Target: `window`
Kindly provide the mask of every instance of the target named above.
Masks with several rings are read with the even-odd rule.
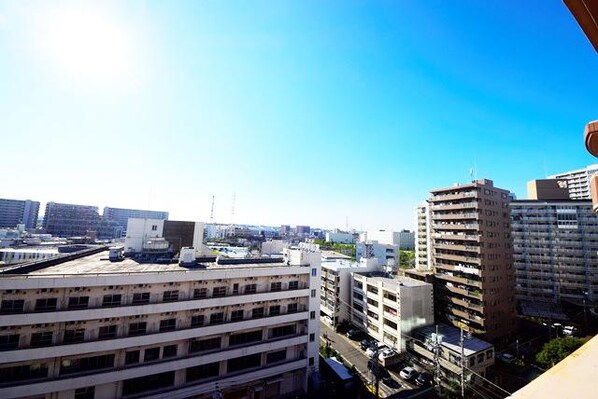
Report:
[[[191,327],[199,327],[203,325],[204,323],[204,315],[195,315],[197,316],[192,316],[191,321]]]
[[[0,336],[0,351],[16,349],[18,349],[20,336],[19,334],[14,334],[10,335],[6,335]]]
[[[278,305],[273,305],[275,306],[270,306],[269,310],[269,314],[270,316],[279,315],[280,313],[280,306]]]
[[[191,340],[189,347],[189,353],[191,353],[209,350],[220,349],[221,347],[221,337],[216,337],[214,338],[205,339],[199,340]]]
[[[8,314],[21,313],[23,312],[24,304],[24,300],[2,300],[0,307],[0,314]]]
[[[186,381],[189,382],[198,380],[202,379],[211,378],[219,376],[220,364],[219,362],[215,362],[207,364],[193,367],[186,369]]]
[[[76,329],[72,330],[65,330],[64,333],[63,343],[67,344],[71,343],[75,343],[84,342],[85,330],[86,329]]]
[[[264,308],[262,307],[260,308],[256,308],[252,309],[252,318],[260,318],[264,317]]]
[[[227,360],[227,372],[229,373],[257,367],[261,366],[261,353],[245,356]]]
[[[152,361],[157,360],[159,359],[160,349],[159,347],[154,347],[156,348],[151,348],[145,349],[144,356],[144,362]]]
[[[317,277],[317,268],[312,268],[311,271],[311,276],[316,277]]]
[[[310,357],[309,360],[309,365],[312,366],[314,365],[314,357]]]
[[[243,320],[244,316],[244,311],[242,310],[235,310],[231,312],[231,322],[239,321]]]
[[[173,302],[178,300],[179,296],[179,291],[177,290],[173,290],[175,291],[165,291],[163,294],[163,302]]]
[[[280,282],[272,282],[270,288],[271,291],[281,291],[282,287],[282,283]]]
[[[245,284],[244,293],[247,294],[251,294],[256,293],[256,284],[247,284],[246,286]]]
[[[379,305],[380,304],[376,301],[370,298],[367,298],[367,303],[375,307],[378,307]]]
[[[311,311],[310,314],[310,318],[311,320],[315,320],[315,311]]]
[[[16,366],[10,367],[0,368],[0,383],[12,382],[38,378],[43,378],[47,377],[48,373],[48,365],[36,363],[32,365]]]
[[[31,335],[31,339],[30,346],[33,347],[39,347],[48,346],[52,345],[53,332],[51,331],[47,331],[45,332],[34,333]]]
[[[110,325],[108,326],[104,326],[99,328],[99,330],[98,339],[102,340],[103,339],[107,339],[116,338],[117,334],[117,325]]]
[[[152,225],[151,230],[153,231],[157,231],[157,225]]]
[[[369,284],[367,284],[367,291],[372,293],[374,294],[378,294],[378,288]]]
[[[312,289],[311,292],[311,298],[315,298],[316,296],[316,289]]]
[[[172,318],[170,319],[161,320],[160,322],[160,332],[173,331],[176,329],[176,318]]]
[[[81,297],[71,297],[69,298],[68,309],[83,309],[88,307],[89,298],[88,296],[85,296]]]
[[[216,324],[220,324],[224,322],[224,313],[222,312],[218,312],[220,313],[214,313],[210,315],[210,320],[209,324],[212,325]]]
[[[133,295],[133,299],[132,304],[135,305],[145,304],[149,304],[150,300],[150,293],[148,292],[146,293],[136,293]]]
[[[120,306],[122,297],[120,294],[116,294],[112,295],[104,295],[103,298],[102,306],[105,307]]]
[[[396,330],[398,329],[398,327],[397,323],[391,321],[383,317],[384,325],[388,326],[393,329]]]
[[[288,289],[290,290],[294,290],[299,288],[299,282],[297,281],[290,281],[288,285]]]
[[[115,357],[114,353],[109,355],[103,355],[74,359],[66,359],[62,360],[60,368],[60,375],[96,370],[114,367],[114,361]]]
[[[174,371],[167,372],[129,379],[123,381],[122,395],[124,397],[144,392],[152,391],[173,386],[174,385],[175,373]]]
[[[363,313],[363,306],[357,303],[354,303],[353,305],[353,309],[359,312]]]
[[[296,313],[298,309],[298,304],[296,303],[291,303],[287,305],[287,313]]]
[[[233,294],[238,294],[239,292],[239,285],[240,284],[236,283],[234,284],[233,285]]]
[[[266,363],[269,364],[278,362],[286,360],[287,349],[283,349],[275,352],[271,352],[266,355]]]
[[[163,348],[163,358],[173,357],[177,356],[177,345],[168,345]]]
[[[469,357],[469,367],[471,367],[475,365],[475,358],[473,355],[470,359]]]
[[[478,354],[477,357],[477,361],[478,363],[482,363],[484,360],[484,354],[482,353],[480,354]]]
[[[193,299],[202,299],[207,297],[207,288],[201,288],[197,289],[194,289]]]
[[[52,311],[56,310],[57,303],[57,299],[55,298],[45,298],[43,299],[38,299],[36,300],[35,311],[43,312],[48,311]]]
[[[309,336],[309,338],[310,342],[314,342],[315,340],[315,334],[313,333],[312,332]]]
[[[363,296],[362,294],[355,291],[353,291],[353,297],[358,300],[363,301]]]
[[[137,323],[133,323],[129,324],[129,334],[127,335],[131,336],[142,335],[146,333],[147,322],[139,322]]]
[[[135,364],[139,363],[140,359],[140,351],[138,350],[134,350],[136,351],[132,351],[126,352],[125,357],[125,365],[134,364]]]
[[[296,330],[296,328],[294,324],[290,324],[292,325],[288,325],[279,327],[272,328],[270,331],[269,337],[272,338],[276,338],[284,336],[291,335],[295,334]]]
[[[226,296],[226,286],[221,286],[219,287],[214,287],[212,293],[212,297],[222,297]]]
[[[89,386],[91,387],[87,387],[76,389],[75,392],[74,399],[94,399],[95,397],[95,386]]]
[[[233,346],[242,345],[249,343],[262,341],[262,330],[258,330],[256,331],[248,332],[244,333],[232,334],[229,339],[229,346]]]

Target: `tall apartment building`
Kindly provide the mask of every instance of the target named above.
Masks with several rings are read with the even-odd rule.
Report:
[[[105,251],[39,263],[37,267],[16,275],[3,275],[0,280],[0,395],[3,399],[20,398],[70,399],[75,398],[203,398],[225,397],[262,399],[306,393],[309,378],[318,368],[319,320],[319,255],[299,249],[290,252],[287,261],[233,260],[201,263],[192,268],[171,264],[138,264],[131,259],[110,263]]]
[[[38,201],[5,199],[0,198],[0,228],[8,227],[9,228],[14,228],[19,224],[24,224],[26,228],[36,228],[40,204]]]
[[[432,249],[431,257],[435,273],[435,285],[436,313],[438,317],[457,327],[462,327],[490,341],[513,333],[515,312],[514,289],[515,282],[512,255],[512,247],[509,206],[510,192],[493,186],[493,181],[482,179],[468,184],[433,190],[430,197]]]
[[[594,165],[589,165],[582,169],[570,171],[548,176],[549,179],[563,179],[567,181],[569,189],[569,195],[571,199],[591,199],[590,188],[590,177],[598,172],[598,164],[592,164]]]
[[[79,205],[47,202],[43,222],[43,228],[50,234],[61,237],[67,237],[84,236],[90,231],[94,231],[97,229],[100,219],[98,212],[98,208],[94,206]]]
[[[406,350],[406,337],[413,329],[434,323],[433,293],[433,285],[406,277],[399,277],[393,278],[385,272],[353,272],[352,287],[352,310],[351,319],[353,324],[360,327],[375,339],[401,351]]]
[[[566,319],[562,306],[564,301],[581,307],[584,300],[591,302],[598,300],[598,274],[596,268],[598,264],[598,218],[592,209],[592,202],[588,200],[520,200],[512,201],[510,205],[512,218],[513,251],[516,281],[516,293],[520,310],[524,315],[552,319]]]
[[[159,211],[129,209],[108,207],[104,207],[103,214],[103,218],[107,220],[111,220],[116,221],[123,232],[126,231],[128,220],[129,218],[152,219],[157,219],[168,220],[169,212]]]
[[[430,224],[430,208],[427,202],[416,208],[416,226],[417,226],[415,242],[415,267],[417,270],[426,271],[432,269],[431,254],[430,250],[431,246],[430,239],[431,241]]]

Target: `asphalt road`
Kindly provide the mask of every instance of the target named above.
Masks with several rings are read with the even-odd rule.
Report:
[[[344,335],[336,333],[329,325],[321,322],[321,335],[322,339],[326,335],[331,346],[342,356],[346,363],[353,365],[366,381],[370,381],[373,385],[374,378],[372,374],[367,368],[368,358],[360,347],[360,341],[352,341]],[[389,388],[381,382],[379,384],[379,396],[382,398],[393,397],[402,392],[418,389],[401,379],[395,371],[388,370],[394,380],[401,384],[402,388],[398,389]]]

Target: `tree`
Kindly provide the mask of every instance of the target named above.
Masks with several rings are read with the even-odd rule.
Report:
[[[409,268],[414,266],[415,255],[415,251],[411,251],[401,250],[399,253],[399,267],[404,268]]]
[[[573,337],[563,337],[559,338],[556,338],[545,344],[540,352],[536,354],[536,362],[545,368],[550,368],[565,358],[585,343],[585,339]]]

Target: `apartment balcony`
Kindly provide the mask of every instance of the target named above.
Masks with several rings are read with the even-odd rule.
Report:
[[[481,265],[481,259],[476,257],[472,257],[460,255],[451,254],[447,254],[435,252],[433,255],[436,258],[449,260],[458,262],[463,263],[465,263],[477,265]]]
[[[479,224],[477,223],[437,223],[432,225],[435,230],[479,230]]]
[[[483,326],[484,324],[484,320],[482,317],[454,308],[450,308],[450,306],[447,310],[449,314],[451,314],[476,323]]]
[[[480,312],[484,311],[483,310],[483,306],[472,303],[471,300],[467,299],[463,299],[453,296],[446,296],[442,298],[440,298],[451,303],[457,305],[473,310]]]
[[[479,288],[483,287],[481,281],[454,276],[444,273],[436,273],[435,276],[436,278],[461,284],[468,286],[471,286]]]
[[[436,202],[455,201],[459,200],[468,199],[478,198],[478,194],[477,191],[466,191],[457,193],[449,194],[440,194],[434,195],[430,200],[432,203]]]
[[[447,210],[445,211],[452,210],[476,209],[478,208],[478,202],[476,201],[465,201],[467,202],[454,203],[434,205],[430,206],[432,210]],[[433,218],[434,214],[433,212],[432,216]]]
[[[443,289],[450,292],[455,293],[477,299],[478,300],[482,300],[482,295],[481,290],[472,289],[465,286],[458,286],[450,282],[445,285],[440,287]]]
[[[459,220],[472,219],[476,220],[479,218],[479,214],[476,212],[455,212],[453,213],[437,213],[433,215],[432,219],[435,220]]]
[[[444,249],[458,251],[471,252],[478,253],[478,255],[481,251],[481,248],[478,246],[455,244],[442,243],[437,241],[434,246],[434,248],[439,249]]]
[[[449,233],[444,231],[442,232],[436,232],[433,234],[433,238],[445,240],[456,241],[479,241],[479,235],[477,234]]]

